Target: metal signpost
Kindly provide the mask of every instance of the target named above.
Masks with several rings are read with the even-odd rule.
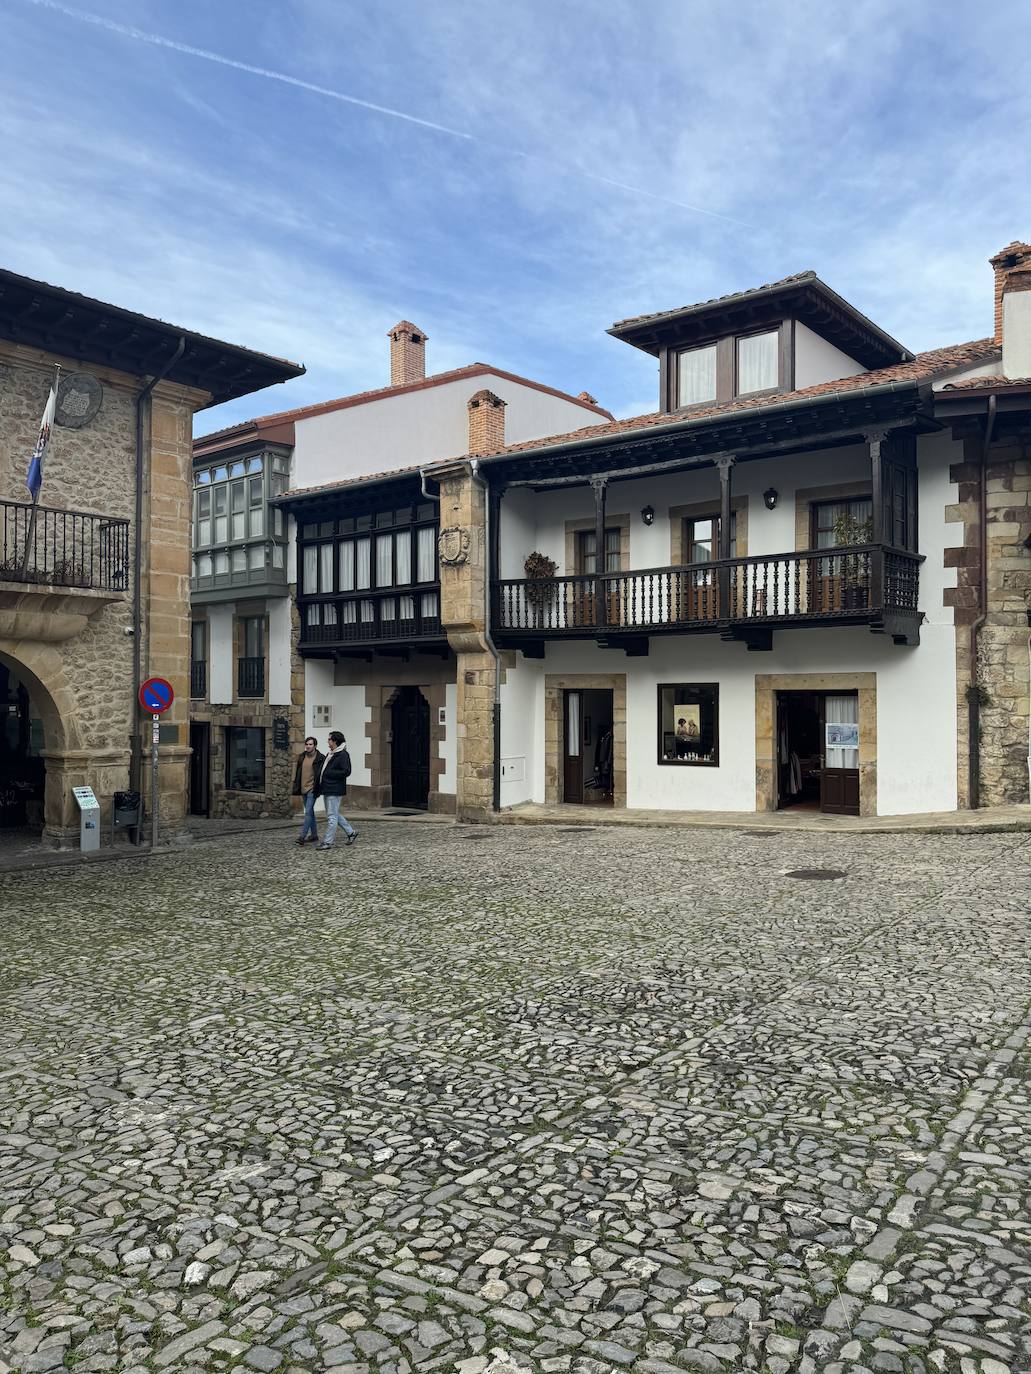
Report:
[[[139,701],[142,708],[152,714],[152,765],[151,788],[151,821],[152,825],[151,844],[152,849],[156,847],[158,832],[158,766],[160,731],[160,716],[170,708],[174,700],[174,692],[170,683],[163,678],[150,677],[140,686]]]

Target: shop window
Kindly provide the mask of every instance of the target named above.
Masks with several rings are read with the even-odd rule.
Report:
[[[227,788],[240,791],[265,792],[265,764],[264,729],[249,727],[225,727],[226,783]]]
[[[719,761],[718,684],[663,684],[658,687],[658,763],[676,766],[717,766]]]

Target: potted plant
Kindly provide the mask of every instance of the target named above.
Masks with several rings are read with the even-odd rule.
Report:
[[[527,580],[526,591],[526,600],[533,613],[534,624],[540,625],[544,617],[544,612],[553,603],[556,590],[555,580],[557,569],[556,562],[543,554],[536,551],[528,555],[524,562],[524,572]]]
[[[842,595],[842,604],[845,609],[863,609],[868,605],[869,587],[869,555],[845,553],[840,560]],[[847,509],[835,519],[833,527],[836,546],[846,548],[869,544],[873,536],[873,524],[872,517],[860,519]]]

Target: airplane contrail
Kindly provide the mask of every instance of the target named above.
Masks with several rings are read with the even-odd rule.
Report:
[[[29,4],[137,41],[220,65],[255,76],[277,82],[395,119],[401,120],[466,142],[488,147],[498,147],[480,136],[391,107],[382,105],[272,69],[249,63],[157,34],[52,0],[23,0]],[[703,215],[748,228],[753,227],[734,217],[688,203],[587,170],[574,164],[510,149],[499,149],[507,154],[538,162],[633,194],[647,197],[689,212]]]

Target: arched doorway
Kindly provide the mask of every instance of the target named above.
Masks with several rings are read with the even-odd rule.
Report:
[[[30,829],[38,833],[43,830],[46,768],[43,754],[45,743],[43,719],[29,685],[10,661],[0,658],[0,830]]]
[[[398,689],[391,704],[391,801],[395,807],[426,809],[428,805],[430,778],[430,715],[428,702],[417,687],[403,687]]]

